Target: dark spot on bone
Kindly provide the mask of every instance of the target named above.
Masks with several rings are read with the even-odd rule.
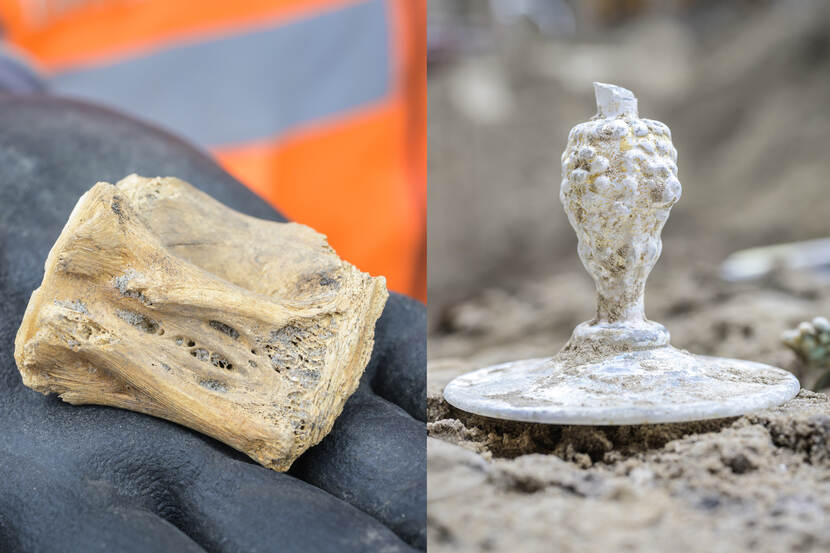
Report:
[[[297,345],[302,340],[308,337],[309,335],[308,331],[297,326],[289,324],[282,328],[271,332],[271,342],[281,344],[284,346],[293,345]]]
[[[139,290],[129,288],[130,281],[136,278],[142,278],[143,275],[132,269],[128,269],[123,275],[116,277],[113,281],[115,287],[123,296],[134,298],[149,306],[153,303]]]
[[[195,346],[195,342],[192,340],[188,340],[187,345],[188,347],[192,347]]]
[[[305,427],[305,421],[301,419],[298,420],[293,420],[292,419],[291,424],[294,429],[298,429],[303,430]]]
[[[117,215],[120,221],[123,221],[124,215],[122,211],[120,202],[120,198],[114,196],[111,203],[111,209],[113,213]]]
[[[210,361],[214,366],[228,370],[233,370],[233,365],[223,356],[215,352],[210,355]]]
[[[205,380],[198,382],[201,386],[210,390],[218,392],[227,392],[228,390],[227,386],[223,382],[216,380],[210,379],[212,380]]]
[[[213,328],[225,334],[234,339],[238,339],[240,335],[238,331],[226,324],[215,320],[209,321],[209,325]]]
[[[155,334],[159,329],[159,324],[152,319],[136,312],[123,310],[117,310],[116,313],[118,317],[135,327],[145,332]]]
[[[54,304],[61,307],[84,314],[89,314],[85,304],[79,300],[73,302],[67,301],[54,300]]]
[[[330,287],[335,289],[339,288],[340,283],[338,279],[331,277],[328,273],[322,272],[318,273],[320,286],[326,287]]]

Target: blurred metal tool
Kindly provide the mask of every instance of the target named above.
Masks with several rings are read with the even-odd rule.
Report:
[[[721,277],[728,281],[739,281],[763,277],[778,268],[795,269],[805,269],[830,275],[830,238],[812,240],[752,248],[738,251],[728,256],[721,266],[720,271]]]
[[[576,29],[576,20],[573,8],[563,0],[490,0],[490,8],[495,21],[501,24],[509,24],[521,19],[525,19],[533,23],[540,32],[546,36],[567,35],[574,33]]]

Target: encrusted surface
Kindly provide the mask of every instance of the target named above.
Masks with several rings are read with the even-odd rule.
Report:
[[[175,421],[217,438],[274,470],[287,470],[294,459],[326,435],[356,386],[372,352],[374,327],[387,297],[384,278],[372,278],[339,259],[320,234],[303,225],[266,222],[232,211],[183,181],[173,178],[147,179],[133,175],[115,185],[100,183],[81,197],[47,259],[43,284],[33,293],[15,342],[15,358],[26,386],[44,393],[54,392],[71,404],[95,403],[131,409]]]
[[[591,120],[576,126],[570,131],[567,146],[562,156],[562,177],[560,199],[578,238],[578,251],[580,258],[597,285],[598,297],[597,320],[591,324],[627,321],[644,324],[643,296],[645,282],[661,251],[660,233],[672,207],[680,198],[681,186],[677,176],[677,153],[672,144],[669,128],[660,122],[638,117],[636,100],[630,91],[611,85],[595,83],[598,112]]]
[[[447,401],[456,407],[479,415],[520,421],[562,424],[628,424],[661,423],[730,417],[777,405],[794,397],[800,389],[799,381],[789,372],[763,364],[741,360],[699,356],[667,346],[660,348],[624,353],[589,364],[571,365],[567,351],[552,359],[532,359],[507,363],[468,373],[454,380],[444,391]]]

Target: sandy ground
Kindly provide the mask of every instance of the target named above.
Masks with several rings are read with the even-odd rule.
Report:
[[[479,421],[442,420],[431,424],[433,433],[451,441],[430,438],[427,451],[430,465],[428,525],[429,551],[652,551],[656,552],[827,551],[830,546],[830,486],[827,441],[830,436],[830,410],[826,396],[806,392],[780,409],[709,425],[708,429],[661,428],[583,429],[565,428],[512,430],[489,426]],[[509,459],[496,456],[511,439],[541,451]]]
[[[429,506],[429,551],[564,551],[826,551],[830,549],[830,397],[805,390],[784,406],[750,416],[692,424],[625,427],[569,427],[499,422],[459,412],[444,402],[440,391],[451,378],[470,369],[519,358],[551,355],[566,341],[574,324],[590,317],[594,291],[586,274],[570,273],[523,286],[515,293],[493,288],[448,310],[430,341],[428,412]],[[727,284],[708,274],[689,272],[646,288],[650,317],[667,325],[676,345],[694,352],[750,359],[789,368],[806,383],[816,380],[779,340],[782,331],[820,313],[830,313],[830,287],[810,275],[780,272],[758,283]]]

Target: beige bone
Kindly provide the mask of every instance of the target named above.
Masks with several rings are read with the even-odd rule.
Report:
[[[355,388],[372,352],[374,328],[387,297],[384,278],[372,278],[336,256],[322,235],[303,225],[264,221],[237,213],[175,177],[147,179],[132,174],[115,185],[99,183],[81,197],[47,259],[43,283],[32,295],[15,342],[15,358],[25,385],[44,393],[54,392],[71,404],[92,403],[126,408],[171,420],[211,436],[243,452],[267,467],[284,472],[301,453],[324,438]]]

